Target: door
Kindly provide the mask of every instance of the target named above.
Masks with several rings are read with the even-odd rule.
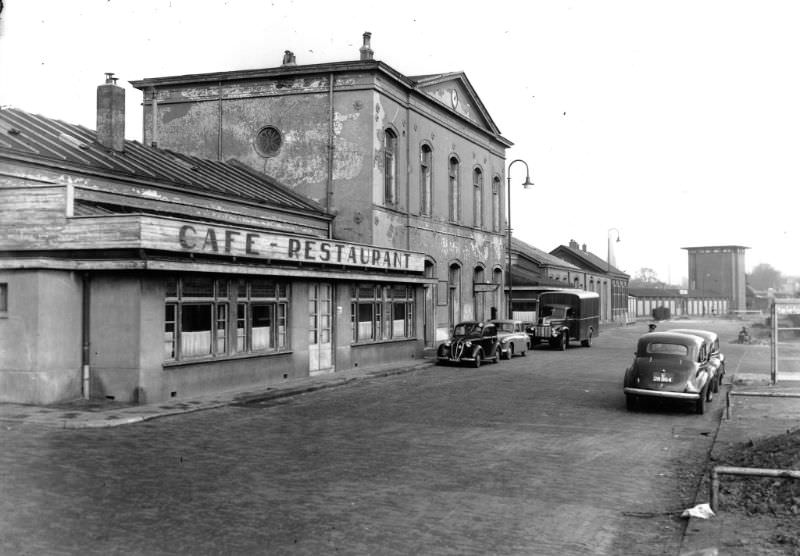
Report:
[[[315,283],[309,285],[308,307],[309,321],[309,371],[310,375],[320,374],[334,371],[332,355],[332,287],[329,283]]]

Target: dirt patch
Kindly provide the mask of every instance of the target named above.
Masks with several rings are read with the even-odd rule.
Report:
[[[751,540],[757,539],[771,546],[760,545],[763,552],[746,552],[751,553],[800,555],[800,530],[796,524],[800,518],[800,480],[788,478],[744,478],[725,476],[720,483],[719,510],[724,513],[746,518],[742,523]],[[757,468],[800,470],[800,428],[782,434],[734,445],[717,455],[713,464]]]

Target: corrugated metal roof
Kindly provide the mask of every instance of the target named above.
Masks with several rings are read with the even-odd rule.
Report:
[[[145,146],[134,140],[125,140],[123,152],[116,152],[101,145],[96,139],[96,132],[80,126],[33,114],[14,108],[0,109],[0,153],[9,151],[39,159],[43,162],[66,164],[76,168],[116,175],[121,177],[153,181],[191,191],[237,198],[270,206],[283,207],[324,214],[323,208],[267,175],[259,173],[236,160],[224,162],[202,159],[159,148]]]

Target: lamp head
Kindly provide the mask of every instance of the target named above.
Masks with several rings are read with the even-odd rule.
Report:
[[[526,175],[526,178],[524,183],[522,184],[525,189],[529,189],[529,188],[534,186],[534,183],[530,181],[530,179],[529,175]]]

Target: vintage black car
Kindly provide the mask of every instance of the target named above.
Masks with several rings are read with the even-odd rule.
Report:
[[[715,368],[708,351],[706,341],[697,335],[671,332],[652,332],[639,337],[632,365],[625,372],[623,388],[628,410],[636,410],[637,403],[646,399],[655,399],[685,401],[692,403],[696,413],[701,414],[705,412],[705,404],[712,400]]]
[[[438,346],[437,353],[437,364],[470,362],[473,367],[479,367],[483,361],[490,360],[495,363],[499,361],[501,351],[496,326],[490,322],[466,321],[455,325],[451,338]]]

